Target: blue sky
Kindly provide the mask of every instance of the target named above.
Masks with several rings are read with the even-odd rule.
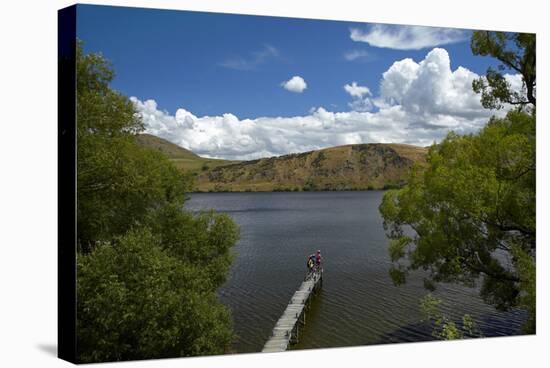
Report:
[[[372,121],[374,115],[396,103],[404,111],[414,111],[405,104],[414,99],[414,92],[402,97],[396,84],[381,91],[383,74],[397,62],[408,58],[419,65],[435,47],[443,48],[449,57],[437,52],[436,63],[450,61],[451,74],[461,65],[475,76],[483,75],[489,65],[495,65],[494,59],[472,55],[469,45],[470,31],[459,30],[380,26],[369,24],[347,22],[131,8],[78,5],[77,36],[84,41],[85,52],[100,52],[113,63],[116,75],[111,87],[135,99],[138,109],[142,109],[146,122],[154,115],[150,131],[210,157],[245,158],[280,154],[340,143],[368,143],[373,140],[396,141],[420,144],[439,139],[449,130],[448,122],[434,125],[445,128],[432,136],[422,133],[417,140],[406,138],[415,125],[429,131],[434,127],[423,126],[422,119],[432,119],[427,115],[400,116],[408,121],[400,136],[389,134],[387,138],[368,129],[379,125]],[[286,135],[287,142],[265,141],[265,127],[269,125],[274,133],[273,123],[260,125],[257,119],[270,118],[312,117],[319,108],[330,113],[356,113],[365,121],[357,129],[358,135],[343,126],[351,117],[340,115],[339,129],[326,134],[343,134],[334,142],[320,136],[311,144],[292,141],[292,121],[285,120],[279,133]],[[242,136],[231,142],[221,136],[218,128],[228,123],[199,120],[204,116],[221,117],[229,113],[240,122],[252,120],[257,126],[256,132],[236,132]],[[282,83],[298,75],[308,87],[300,91],[284,89]],[[472,130],[472,124],[455,121],[451,126],[454,130]],[[353,82],[370,90],[358,89],[354,96],[343,87]],[[424,95],[434,95],[432,99],[415,103],[439,103],[440,99],[430,88]],[[199,136],[200,124],[210,129],[211,137]],[[182,123],[185,114],[177,109],[190,113],[187,126]],[[306,123],[313,127],[316,121],[326,122],[318,115],[317,120]],[[401,76],[410,77],[405,71],[394,68]],[[154,127],[160,119],[166,119],[166,124]],[[486,118],[481,111],[476,118]],[[428,82],[440,83],[432,77]],[[367,104],[352,104],[358,100]],[[308,129],[301,131],[306,137]],[[455,92],[450,98],[463,92]]]

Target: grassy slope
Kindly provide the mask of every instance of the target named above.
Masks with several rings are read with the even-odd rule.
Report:
[[[427,148],[401,144],[361,144],[333,147],[321,150],[243,162],[225,166],[220,166],[201,173],[198,177],[198,191],[266,191],[289,190],[356,190],[379,189],[403,185],[410,169],[414,164],[424,162]]]
[[[196,174],[198,191],[267,191],[290,190],[355,190],[382,189],[403,184],[409,171],[413,164],[425,162],[426,148],[402,144],[364,144],[340,146],[314,151],[248,161],[234,161],[204,158],[188,150],[153,135],[141,134],[137,138],[139,144],[159,151],[167,155],[180,170]]]
[[[168,156],[177,167],[183,171],[189,172],[194,172],[198,173],[202,171],[220,166],[237,163],[240,161],[233,161],[217,159],[203,158],[190,151],[159,137],[148,134],[141,134],[137,136],[137,142],[141,145],[161,152]]]

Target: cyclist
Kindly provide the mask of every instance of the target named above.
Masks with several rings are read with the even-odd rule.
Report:
[[[315,257],[315,262],[317,270],[319,270],[321,265],[321,251],[319,250],[317,250]]]
[[[313,268],[315,264],[315,257],[309,256],[306,263],[309,272],[310,271],[313,269]]]

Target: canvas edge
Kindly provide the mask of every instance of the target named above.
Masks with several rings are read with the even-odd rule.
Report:
[[[58,10],[58,138],[57,144],[58,182],[58,317],[58,357],[73,363],[77,363],[76,322],[76,177],[76,17],[77,6],[73,5],[68,7]]]

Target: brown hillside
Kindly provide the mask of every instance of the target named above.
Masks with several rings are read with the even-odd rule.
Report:
[[[424,162],[427,148],[401,144],[360,144],[334,147],[321,150],[242,162],[225,166],[218,166],[202,173],[198,177],[198,191],[267,191],[290,190],[356,190],[381,189],[403,185],[410,169],[414,164]]]

